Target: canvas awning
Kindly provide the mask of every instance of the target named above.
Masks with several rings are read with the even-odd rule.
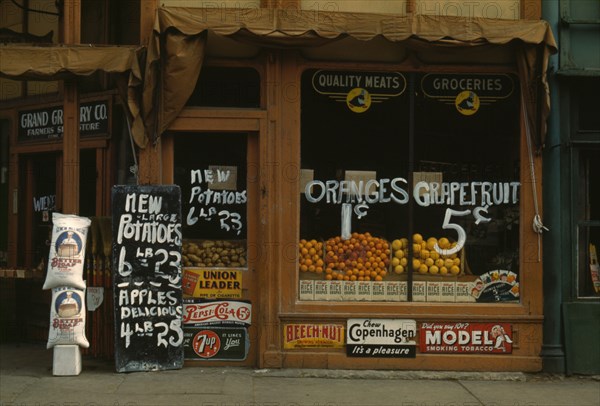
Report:
[[[124,46],[70,45],[46,45],[4,44],[0,46],[0,76],[16,80],[57,80],[72,79],[82,76],[88,76],[99,71],[107,73],[123,74],[126,84],[122,85],[121,93],[126,102],[133,117],[139,117],[139,102],[135,99],[140,92],[142,77],[140,66],[141,55],[146,50],[142,47]],[[146,139],[141,121],[137,120],[133,132],[138,145],[145,145]]]
[[[372,14],[280,9],[161,8],[158,12],[146,62],[142,115],[149,141],[154,141],[166,130],[184,107],[193,90],[201,68],[206,48],[208,35],[222,37],[264,48],[302,49],[318,47],[343,39],[352,38],[358,41],[374,41],[383,38],[402,47],[412,48],[451,49],[459,51],[467,48],[476,52],[480,49],[488,53],[490,46],[510,49],[515,55],[533,133],[537,135],[538,146],[542,146],[546,119],[549,112],[550,104],[546,73],[549,56],[558,50],[549,25],[542,20],[499,20],[445,16]]]

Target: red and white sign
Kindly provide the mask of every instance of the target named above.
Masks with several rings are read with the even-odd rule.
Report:
[[[205,358],[205,359],[214,357],[219,351],[221,347],[221,342],[220,338],[216,332],[209,330],[202,330],[195,335],[193,340],[192,347],[195,353],[201,358]]]
[[[420,340],[420,352],[425,353],[474,353],[497,354],[508,354],[512,352],[512,329],[510,323],[437,323],[421,323],[419,334]]]
[[[188,325],[221,323],[228,324],[226,323],[245,325],[251,325],[251,320],[252,306],[249,302],[235,301],[218,301],[204,302],[192,300],[184,300],[184,305],[183,324]]]

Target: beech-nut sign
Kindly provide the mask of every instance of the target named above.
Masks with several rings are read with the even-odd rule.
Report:
[[[392,97],[400,96],[406,89],[406,79],[401,73],[395,72],[376,72],[340,71],[318,70],[313,74],[312,81],[313,88],[317,93],[325,95],[336,101],[345,103],[350,110],[355,113],[363,113],[370,109],[373,103],[380,103]]]
[[[421,82],[421,89],[425,97],[435,99],[445,104],[454,105],[458,112],[463,115],[468,116],[476,114],[480,107],[484,105],[488,105],[499,100],[508,98],[513,94],[515,86],[513,78],[507,74],[479,74],[473,73],[469,74],[435,73],[431,73],[423,76]]]

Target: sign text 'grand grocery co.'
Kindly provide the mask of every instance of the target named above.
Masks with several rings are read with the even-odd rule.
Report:
[[[19,141],[47,139],[57,139],[61,137],[64,131],[64,113],[63,106],[54,106],[40,109],[19,111],[18,134]],[[110,105],[108,100],[98,100],[94,101],[81,103],[79,109],[79,128],[81,137],[92,136],[107,135],[109,130]]]

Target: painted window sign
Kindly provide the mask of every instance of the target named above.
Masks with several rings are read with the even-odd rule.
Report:
[[[412,320],[392,319],[349,319],[347,323],[346,347],[348,357],[404,358],[414,358],[416,355],[416,321]]]
[[[183,310],[181,284],[182,280],[181,253],[182,238],[181,231],[181,196],[179,187],[174,185],[149,186],[114,186],[112,193],[113,221],[113,274],[115,333],[115,364],[118,372],[170,369],[181,368],[183,363],[183,332],[181,320]]]
[[[62,105],[47,108],[23,111],[19,112],[18,133],[18,137],[19,141],[46,139],[54,139],[61,138],[64,131],[63,127],[64,113]],[[79,114],[79,123],[80,133],[81,137],[90,136],[108,135],[109,130],[110,105],[108,100],[98,100],[96,101],[80,103]]]
[[[423,76],[421,80],[421,87],[423,92],[426,97],[437,100],[442,103],[454,106],[459,113],[466,116],[476,114],[480,107],[484,105],[489,105],[500,99],[505,99],[509,97],[513,94],[515,85],[510,75],[504,74],[451,74],[447,73],[441,74],[435,73],[431,73]]]
[[[432,323],[421,323],[419,333],[420,338],[419,343],[420,352],[425,353],[472,353],[495,354],[511,354],[513,341],[511,324],[505,323],[450,323],[434,322]]]
[[[246,190],[239,191],[235,189],[237,172],[236,167],[215,167],[207,169],[195,169],[190,171],[189,178],[191,188],[187,204],[187,211],[185,215],[185,226],[193,226],[200,222],[215,223],[220,229],[236,237],[241,236],[244,225],[242,215],[235,207],[245,207],[247,200]]]
[[[37,197],[33,197],[33,204],[34,212],[38,212],[51,211],[55,210],[56,206],[56,194],[50,195]]]
[[[406,79],[401,73],[395,72],[362,72],[318,70],[313,75],[312,80],[312,84],[314,91],[320,94],[325,95],[335,101],[345,103],[349,110],[355,113],[363,113],[370,109],[373,104],[380,103],[390,98],[399,96],[406,90]]]

